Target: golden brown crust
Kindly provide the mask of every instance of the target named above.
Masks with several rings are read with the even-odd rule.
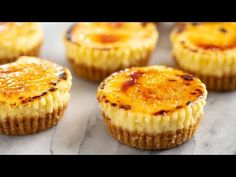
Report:
[[[33,117],[25,117],[21,118],[7,117],[8,118],[1,120],[0,118],[0,132],[1,134],[14,135],[27,135],[39,132],[47,129],[52,127],[57,124],[57,123],[61,118],[62,117],[64,112],[66,109],[67,105],[62,106],[64,107],[60,107],[52,112],[53,113],[48,113],[44,115],[41,115],[37,117],[31,116]]]
[[[148,134],[144,132],[131,132],[127,130],[125,130],[112,124],[109,118],[103,113],[103,118],[104,116],[105,123],[111,135],[120,142],[127,145],[144,150],[152,150],[167,149],[175,147],[182,144],[193,137],[194,134],[198,128],[203,117],[199,117],[197,121],[194,125],[189,125],[191,126],[187,129],[180,129],[176,131],[162,132],[164,133],[154,134]]]
[[[118,107],[122,109],[128,109],[134,111],[134,112],[145,113],[157,116],[158,115],[163,115],[170,114],[180,109],[187,107],[190,103],[194,102],[200,98],[205,96],[206,92],[205,87],[198,78],[194,77],[190,74],[175,69],[162,66],[152,66],[148,67],[132,68],[115,73],[103,81],[98,89],[97,94],[98,101],[102,103],[103,102],[112,104],[110,106]]]
[[[155,24],[150,22],[151,23],[141,23],[113,22],[93,22],[91,23],[77,23],[71,26],[69,30],[66,33],[66,40],[67,40],[78,45],[85,45],[90,48],[102,50],[108,50],[115,47],[116,48],[123,47],[123,46],[126,42],[130,40],[134,40],[138,39],[138,41],[148,39],[152,34],[155,27]]]
[[[198,53],[198,49],[202,51],[224,51],[232,49],[235,49],[236,45],[236,23],[216,22],[207,22],[203,23],[181,23],[177,24],[173,31],[171,37],[173,42],[175,39],[180,38],[180,42],[183,44],[185,48],[188,48],[193,50]],[[184,45],[184,41],[185,42],[188,42],[188,45]]]
[[[69,72],[66,68],[42,59],[31,57],[20,57],[18,61],[0,66],[0,96],[1,98],[0,103],[5,104],[10,104],[11,106],[15,106],[21,104],[26,104],[36,99],[40,99],[41,97],[46,95],[50,92],[53,92],[57,90],[60,83],[69,79]]]
[[[73,70],[79,76],[86,79],[93,81],[101,81],[105,79],[107,77],[113,73],[122,69],[124,68],[121,65],[120,68],[112,69],[103,69],[91,66],[87,66],[84,64],[77,64],[74,59],[67,58]],[[150,54],[145,58],[141,59],[135,63],[135,65],[133,64],[127,67],[140,66],[146,66],[148,63],[150,59]]]
[[[13,57],[8,57],[0,58],[0,65],[3,64],[10,63],[15,61],[21,56],[35,56],[35,57],[39,56],[41,47],[42,46],[42,42],[41,42],[36,46],[32,48],[33,49],[27,51],[24,53],[19,54],[19,56]]]

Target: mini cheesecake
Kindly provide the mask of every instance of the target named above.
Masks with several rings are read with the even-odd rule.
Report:
[[[207,96],[207,92],[203,83],[197,78],[192,75],[164,66],[151,66],[147,67],[136,67],[120,71],[113,74],[103,81],[98,88],[97,93],[97,99],[100,105],[106,125],[111,135],[120,142],[135,148],[151,150],[172,148],[185,142],[193,136],[201,122],[203,116],[205,101]]]
[[[71,85],[71,75],[69,70],[63,67],[45,60],[32,57],[20,57],[16,62],[5,64],[0,66],[0,133],[10,135],[25,135],[35,133],[49,128],[55,125],[61,118],[66,108],[70,96],[69,92]]]
[[[205,83],[208,90],[217,91],[222,91],[235,90],[236,88],[236,23],[225,23],[221,22],[215,23],[181,23],[176,26],[173,31],[171,35],[171,39],[173,46],[173,55],[177,65],[179,68],[195,75],[198,77]]]
[[[73,70],[81,77],[87,79],[95,81],[101,81],[110,74],[118,70],[134,66],[142,66],[147,65],[158,39],[158,33],[156,29],[155,23],[131,23],[95,22],[89,23],[76,23],[64,34],[64,41],[66,49],[66,53],[68,60],[71,65]]]
[[[8,63],[10,62],[14,62],[18,57],[23,56],[38,56],[40,51],[41,43],[42,45],[43,35],[41,26],[37,23],[21,22],[22,23],[4,22],[0,22],[0,64]]]

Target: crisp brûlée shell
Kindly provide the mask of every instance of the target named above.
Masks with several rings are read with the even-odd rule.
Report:
[[[0,66],[0,117],[0,133],[11,135],[25,135],[35,133],[51,127],[59,121],[63,114],[67,106],[70,96],[69,91],[71,87],[71,75],[69,70],[63,67],[43,59],[31,57],[20,57],[16,62],[5,64]]]
[[[66,33],[64,37],[64,41],[66,49],[66,54],[69,61],[74,71],[80,76],[87,79],[96,81],[100,81],[112,73],[121,69],[128,68],[134,66],[143,66],[147,64],[155,47],[156,43],[158,39],[158,33],[156,29],[155,24],[151,23],[94,23],[78,23],[72,26]]]
[[[41,26],[37,23],[25,22],[18,23],[8,22],[0,22],[0,64],[8,63],[13,62],[19,57],[22,56],[38,56],[40,51],[41,46],[43,39],[43,34]]]
[[[176,26],[171,35],[171,38],[173,46],[173,55],[178,67],[199,77],[206,85],[208,90],[216,91],[220,91],[235,90],[236,86],[234,83],[236,79],[236,52],[235,54],[236,46],[236,23],[225,23],[184,23]]]
[[[193,136],[203,117],[205,101],[207,94],[204,84],[197,78],[192,75],[184,73],[185,72],[162,66],[152,66],[148,67],[136,67],[115,73],[110,76],[101,83],[97,91],[97,98],[102,110],[104,119],[110,133],[119,141],[125,144],[142,149],[148,149],[152,150],[159,149],[167,149],[182,144]]]

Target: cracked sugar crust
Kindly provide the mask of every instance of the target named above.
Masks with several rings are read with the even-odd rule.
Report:
[[[152,38],[157,36],[157,32],[156,27],[154,23],[144,23],[132,22],[128,23],[120,22],[109,22],[105,23],[105,22],[90,23],[77,23],[68,30],[66,34],[66,39],[78,45],[81,45],[90,48],[102,50],[108,50],[114,48],[124,48],[132,46],[137,48],[144,45],[152,40]]]
[[[190,104],[202,98],[205,98],[207,93],[204,84],[197,78],[192,75],[186,73],[179,70],[173,69],[168,67],[160,66],[151,66],[149,67],[144,67],[127,69],[119,72],[115,73],[102,82],[98,89],[97,93],[97,97],[100,102],[110,103],[112,105],[126,110],[130,110],[134,112],[145,113],[153,115],[163,115],[171,113],[179,109],[184,108]]]
[[[64,83],[71,79],[69,78],[70,76],[67,69],[63,67],[45,60],[32,57],[20,57],[16,62],[8,64],[2,65],[0,67],[0,104],[9,104],[12,106],[16,106],[20,104],[26,104],[42,97],[46,95],[50,92],[53,92],[59,89],[65,92],[67,87],[64,87],[63,83]]]
[[[176,41],[177,40],[182,43],[184,47],[192,49],[195,52],[197,52],[197,49],[205,50],[222,51],[232,49],[236,47],[236,23],[230,22],[232,23],[224,22],[209,22],[205,23],[184,23],[176,26],[172,33],[171,37],[172,41]]]

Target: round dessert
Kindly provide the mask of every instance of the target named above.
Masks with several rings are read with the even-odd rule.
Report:
[[[216,23],[210,22],[212,23],[182,23],[176,26],[171,35],[171,38],[173,46],[173,55],[178,67],[186,71],[195,75],[201,79],[205,83],[208,90],[216,91],[220,91],[235,90],[236,88],[236,23],[228,23],[220,22]]]
[[[0,66],[0,133],[11,135],[25,135],[35,133],[50,128],[56,124],[62,116],[66,108],[70,96],[69,92],[71,85],[71,75],[68,69],[45,60],[32,57],[20,57],[16,62],[5,64]]]
[[[196,131],[203,117],[205,101],[207,94],[204,84],[197,78],[192,75],[184,73],[184,72],[163,66],[150,66],[148,67],[136,67],[120,71],[111,75],[101,83],[97,91],[97,98],[102,110],[104,119],[107,127],[112,136],[122,143],[137,148],[151,150],[172,148],[183,143],[192,137]]]
[[[40,53],[39,52],[43,38],[42,30],[40,25],[37,23],[21,22],[23,23],[4,22],[0,22],[0,64],[8,63],[10,62],[14,62],[18,57],[23,56],[36,56]]]
[[[97,81],[101,81],[102,80],[115,71],[133,66],[142,66],[147,65],[158,39],[158,33],[156,29],[155,23],[136,23],[100,22],[98,23],[92,22],[90,23],[78,23],[73,25],[66,33],[64,37],[64,41],[66,48],[66,55],[74,71],[80,76],[86,79]]]

